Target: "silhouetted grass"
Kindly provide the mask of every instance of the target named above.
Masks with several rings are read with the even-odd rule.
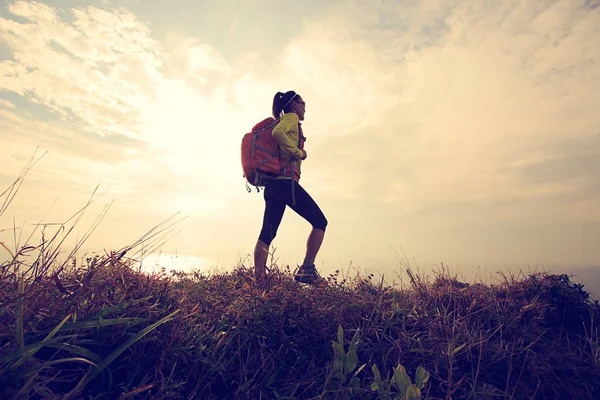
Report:
[[[78,265],[72,263],[56,275],[47,274],[30,281],[11,271],[14,266],[3,265],[0,280],[0,380],[2,398],[28,397],[97,398],[201,398],[205,399],[246,398],[379,398],[372,388],[374,364],[386,380],[400,363],[411,377],[420,365],[432,374],[422,393],[430,398],[512,398],[517,399],[596,398],[600,392],[599,340],[596,322],[600,314],[598,304],[589,300],[581,285],[573,284],[566,275],[533,274],[519,279],[507,277],[501,285],[467,285],[443,274],[428,282],[414,275],[411,289],[399,290],[373,282],[372,276],[358,277],[341,282],[338,275],[329,276],[329,286],[314,288],[295,283],[289,270],[273,270],[266,285],[255,285],[252,271],[242,266],[232,272],[207,275],[197,273],[145,274],[138,269],[135,262],[121,255],[109,254]],[[332,386],[334,354],[332,343],[341,324],[347,345],[358,330],[356,352],[359,387],[352,391],[341,382]]]

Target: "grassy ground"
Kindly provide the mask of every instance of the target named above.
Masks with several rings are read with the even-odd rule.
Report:
[[[0,398],[188,398],[221,399],[394,398],[402,388],[402,365],[414,384],[419,374],[422,398],[524,399],[593,398],[600,396],[600,341],[597,325],[600,309],[579,284],[573,284],[567,275],[532,274],[519,279],[507,277],[501,285],[468,285],[442,274],[428,282],[411,273],[412,287],[400,290],[378,284],[371,275],[345,280],[334,274],[328,277],[329,286],[316,288],[296,283],[288,270],[273,270],[267,283],[256,286],[251,271],[242,266],[227,274],[144,274],[125,256],[115,253],[66,266],[58,273],[20,275],[14,263],[2,265],[0,274]],[[423,383],[425,370],[431,376]]]

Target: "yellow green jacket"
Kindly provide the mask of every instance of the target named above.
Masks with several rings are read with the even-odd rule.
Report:
[[[281,168],[278,179],[289,179],[294,178],[296,181],[300,179],[301,158],[303,154],[301,150],[304,148],[304,143],[306,139],[303,135],[301,126],[298,115],[294,113],[288,113],[283,115],[279,122],[272,131],[272,134],[279,146],[279,152]]]

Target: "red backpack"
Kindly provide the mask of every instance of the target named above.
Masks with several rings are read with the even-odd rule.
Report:
[[[279,174],[280,169],[279,150],[278,145],[272,135],[272,131],[280,120],[270,117],[254,125],[251,132],[244,134],[241,145],[241,159],[244,176],[249,183],[257,188],[265,186],[267,179],[275,177]],[[249,192],[250,187],[246,186]]]

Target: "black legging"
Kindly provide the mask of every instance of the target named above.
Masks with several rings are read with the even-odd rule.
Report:
[[[286,206],[290,206],[293,210],[306,220],[315,228],[325,231],[328,222],[320,208],[307,192],[301,187],[299,183],[288,179],[272,179],[267,182],[264,192],[265,206],[265,210],[262,227],[259,239],[269,246],[275,237],[285,211]],[[292,181],[294,186],[294,190],[295,204],[293,204],[292,189]]]

